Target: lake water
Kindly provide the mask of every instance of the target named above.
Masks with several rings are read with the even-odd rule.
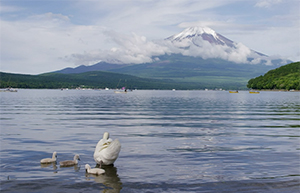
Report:
[[[227,91],[148,91],[138,90],[124,94],[117,94],[112,91],[80,90],[20,90],[15,93],[1,92],[1,129],[0,138],[1,142],[0,167],[1,192],[131,192],[273,192],[299,192],[300,182],[300,92],[262,92],[258,94],[250,94],[244,90],[232,95]],[[95,146],[107,130],[113,139],[119,139],[122,145],[119,157],[113,166],[105,166],[106,174],[99,176],[87,175],[83,166],[87,163],[94,167],[93,153]],[[57,151],[58,161],[70,159],[77,153],[81,159],[77,167],[60,168],[58,164],[43,165],[39,163],[40,159],[52,156],[52,151]]]

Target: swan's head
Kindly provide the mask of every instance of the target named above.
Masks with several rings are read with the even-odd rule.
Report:
[[[74,160],[80,160],[80,158],[78,154],[77,153],[74,157]]]
[[[103,135],[103,139],[106,139],[106,141],[109,137],[109,133],[107,132],[106,131]]]
[[[91,169],[90,165],[88,164],[86,164],[85,167],[86,170]]]
[[[52,158],[57,158],[57,152],[54,151],[53,154]]]

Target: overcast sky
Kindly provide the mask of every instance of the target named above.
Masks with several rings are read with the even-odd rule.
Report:
[[[236,42],[244,45],[254,50],[270,56],[278,56],[296,61],[300,61],[300,0],[171,0],[85,0],[0,0],[1,54],[0,71],[5,72],[31,74],[38,74],[62,69],[68,67],[75,67],[82,64],[87,65],[94,64],[107,55],[113,57],[117,50],[123,49],[123,57],[128,60],[144,59],[153,55],[169,52],[163,47],[159,47],[153,42],[163,39],[180,32],[185,28],[192,26],[207,26],[226,37]]]

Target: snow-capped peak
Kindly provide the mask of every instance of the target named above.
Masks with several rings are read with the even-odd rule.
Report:
[[[190,27],[188,28],[187,28],[180,33],[176,35],[173,36],[173,39],[181,39],[189,37],[199,36],[203,34],[208,34],[212,35],[215,39],[217,39],[217,35],[215,31],[208,27]]]
[[[224,46],[225,45],[229,47],[235,47],[234,44],[234,42],[217,33],[212,29],[208,27],[202,27],[199,26],[195,27],[190,27],[185,29],[181,32],[170,37],[166,39],[174,43],[179,43],[189,41],[196,45],[196,46],[200,46],[199,44],[201,41],[202,40],[210,42],[212,44],[222,45]]]

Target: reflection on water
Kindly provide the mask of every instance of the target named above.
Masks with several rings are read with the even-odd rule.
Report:
[[[89,181],[93,180],[94,181],[97,183],[99,183],[105,185],[106,188],[101,192],[106,193],[119,193],[122,188],[122,184],[120,179],[118,176],[117,172],[117,168],[111,165],[109,166],[102,166],[102,170],[103,168],[105,170],[105,174],[99,175],[95,175],[86,173],[86,180]],[[99,165],[95,166],[98,167],[98,166]]]
[[[50,167],[52,166],[53,170],[57,172],[57,164],[56,166],[57,162],[52,162],[54,163],[43,163],[45,164],[41,163],[41,168],[45,168]]]
[[[256,96],[242,91],[234,95],[220,91],[134,91],[121,96],[109,91],[96,91],[20,90],[16,93],[1,93],[0,171],[1,192],[68,192],[183,192],[241,192],[240,190],[247,192],[293,192],[299,186],[300,170],[299,166],[300,147],[299,138],[300,92],[262,92]],[[109,131],[113,139],[118,138],[122,145],[122,149],[114,167],[105,166],[106,174],[98,176],[87,175],[84,169],[84,164],[94,165],[93,153],[96,145],[105,131]],[[81,161],[76,167],[60,168],[57,164],[41,165],[39,160],[50,155],[54,151],[59,152],[58,160],[65,160],[64,155],[80,154]]]

